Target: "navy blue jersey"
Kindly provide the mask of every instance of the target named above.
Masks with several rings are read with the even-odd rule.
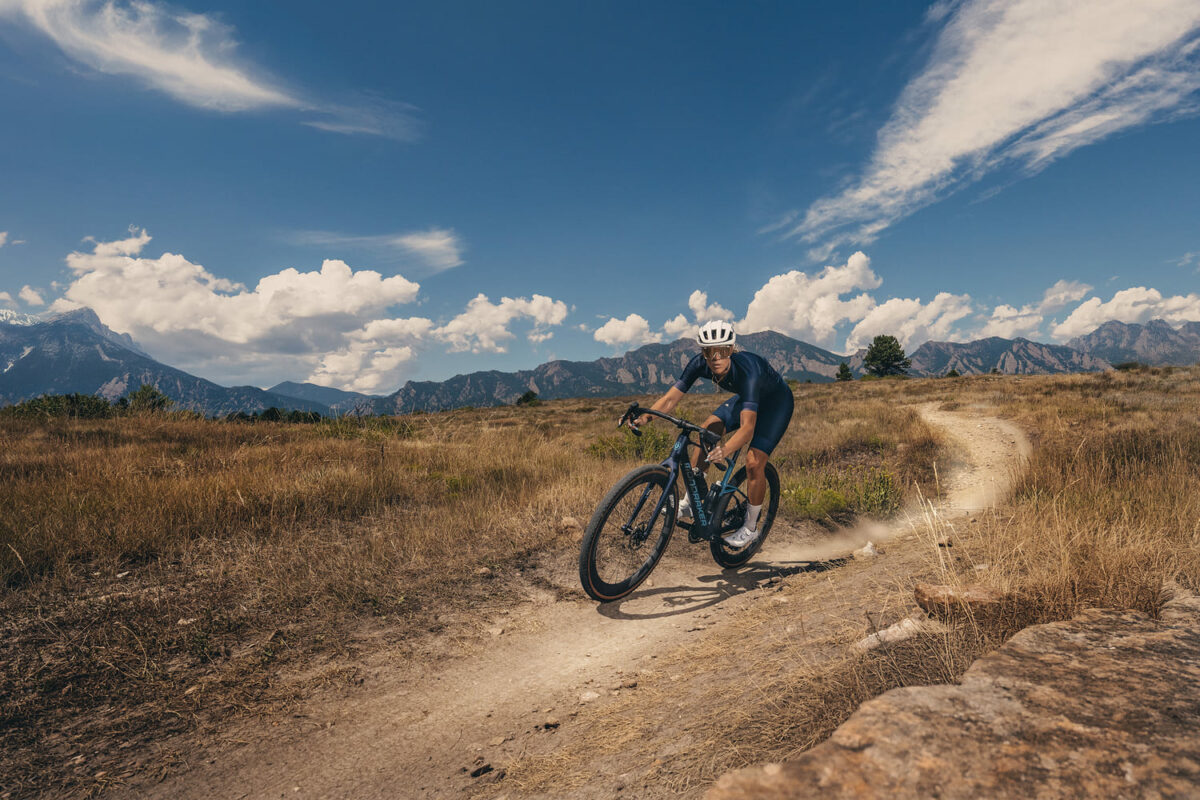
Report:
[[[713,381],[718,387],[739,396],[744,410],[758,411],[759,403],[782,391],[790,396],[791,392],[782,378],[764,358],[750,352],[735,352],[731,358],[731,368],[722,379],[716,380],[703,355],[698,354],[687,364],[674,386],[682,392],[687,392],[698,378],[706,378]]]

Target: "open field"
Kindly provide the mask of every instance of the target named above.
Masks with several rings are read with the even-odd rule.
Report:
[[[578,539],[557,524],[566,515],[586,521],[593,504],[620,474],[670,441],[664,434],[635,441],[612,427],[625,401],[603,400],[413,416],[397,424],[247,425],[154,415],[101,420],[0,420],[5,501],[0,510],[0,572],[3,576],[0,701],[3,770],[20,796],[53,786],[86,793],[171,761],[171,754],[145,755],[154,742],[238,714],[284,709],[316,687],[354,683],[353,656],[377,647],[403,652],[445,628],[437,619],[449,608],[504,600],[506,589],[475,573],[549,552],[571,558]],[[851,387],[802,387],[791,432],[778,452],[788,498],[825,497],[824,505],[789,503],[790,514],[813,514],[826,527],[850,520],[856,512],[892,509],[920,488],[932,490],[935,438],[914,412],[879,399],[859,400]],[[682,409],[694,419],[704,416],[713,398],[691,397]],[[833,409],[826,408],[830,390],[841,392]]]
[[[337,700],[387,654],[389,671],[451,656],[458,660],[486,647],[485,618],[525,605],[532,590],[543,592],[552,609],[587,605],[570,581],[577,536],[556,524],[566,515],[586,521],[596,497],[664,438],[646,437],[637,445],[611,428],[622,401],[576,401],[412,417],[392,429],[272,425],[244,426],[155,417],[86,422],[1,421],[6,502],[0,513],[4,575],[0,734],[13,797],[63,790],[80,794],[179,771],[192,762],[188,737],[226,730],[231,720],[317,707],[303,698],[329,697],[331,710],[370,700],[369,691]],[[1167,581],[1200,589],[1200,370],[1148,370],[1059,377],[1000,377],[798,386],[796,418],[776,457],[785,480],[784,520],[799,545],[824,552],[865,513],[919,517],[919,497],[938,499],[959,445],[924,422],[919,408],[938,409],[965,427],[985,424],[979,413],[1008,417],[1034,440],[1032,459],[1012,476],[1015,493],[994,510],[957,520],[926,519],[925,531],[889,542],[885,558],[826,571],[774,569],[785,604],[737,603],[765,585],[762,569],[730,577],[723,595],[695,606],[703,633],[642,670],[638,691],[580,711],[570,730],[511,759],[504,790],[536,796],[625,764],[661,794],[696,793],[722,769],[794,754],[824,737],[863,700],[896,685],[953,680],[975,657],[1027,623],[1068,617],[1086,605],[1109,605],[1157,612]],[[868,656],[852,655],[845,645],[909,613],[913,580],[987,583],[1025,598],[1008,617]],[[693,720],[687,752],[665,749],[662,709]],[[754,687],[729,703],[749,651]],[[689,396],[683,409],[697,420],[714,400]],[[713,570],[687,561],[679,568],[701,576]],[[934,536],[952,536],[952,550],[930,543]],[[732,680],[687,680],[692,673]]]

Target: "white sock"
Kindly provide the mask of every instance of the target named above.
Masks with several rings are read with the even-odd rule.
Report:
[[[747,505],[745,519],[745,527],[752,531],[756,530],[758,520],[762,507],[761,503],[758,505]]]
[[[686,512],[690,512],[690,496],[685,493],[680,501],[679,500],[677,511],[677,516],[682,515]]]

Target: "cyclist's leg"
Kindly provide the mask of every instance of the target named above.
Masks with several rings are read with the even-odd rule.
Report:
[[[769,458],[769,454],[758,448],[752,446],[748,449],[745,462],[748,476],[747,487],[748,502],[752,505],[761,506],[765,497],[767,484],[765,474],[766,465]]]
[[[761,405],[755,427],[754,435],[750,443],[746,460],[748,482],[747,487],[748,500],[753,505],[761,505],[765,496],[766,485],[765,469],[770,456],[788,428],[794,409],[794,398],[790,390],[771,397],[769,402]]]

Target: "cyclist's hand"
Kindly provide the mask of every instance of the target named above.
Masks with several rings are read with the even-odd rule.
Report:
[[[631,421],[634,427],[640,427],[652,421],[652,416],[648,414],[644,414]]]
[[[719,443],[707,452],[707,459],[709,463],[713,463],[726,460],[727,456],[722,443]]]

